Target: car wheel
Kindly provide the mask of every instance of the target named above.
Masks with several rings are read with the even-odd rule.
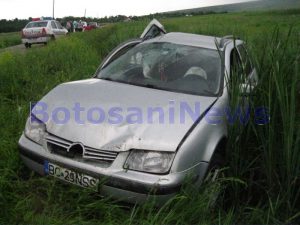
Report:
[[[221,169],[224,167],[225,163],[225,159],[224,155],[220,153],[216,150],[216,151],[213,156],[209,164],[207,176],[209,176],[209,173],[212,177],[211,178],[212,181],[216,181],[218,178],[223,177],[224,177],[224,173]]]
[[[221,175],[222,175],[220,171],[224,166],[225,164],[225,159],[224,155],[218,152],[216,152],[211,160],[209,164],[208,170],[212,175],[213,173],[213,181],[217,180],[220,176]]]
[[[221,178],[225,176],[223,168],[225,164],[225,158],[223,154],[216,150],[209,164],[209,166],[206,174],[205,181],[209,186],[207,187],[209,187],[206,191],[209,198],[208,205],[210,208],[214,208],[217,204],[218,200],[222,196],[223,190],[222,183],[220,182],[215,182],[217,181]]]

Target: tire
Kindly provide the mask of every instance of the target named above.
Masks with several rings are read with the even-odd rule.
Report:
[[[221,154],[219,150],[218,152],[218,149],[216,149],[209,164],[209,166],[207,172],[206,177],[212,174],[211,181],[216,181],[218,178],[223,177],[224,177],[224,172],[220,171],[225,165],[225,158],[224,154]]]
[[[55,36],[53,34],[51,37],[51,41],[54,41],[55,40]]]
[[[209,164],[209,166],[204,179],[204,182],[208,184],[207,195],[208,193],[209,197],[208,207],[213,209],[217,206],[218,202],[222,195],[223,191],[222,182],[217,182],[220,178],[224,177],[224,172],[222,169],[225,165],[225,159],[224,154],[222,154],[216,149],[214,154],[213,155]]]

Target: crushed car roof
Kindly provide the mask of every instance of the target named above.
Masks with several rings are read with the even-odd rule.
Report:
[[[221,38],[210,36],[201,35],[185,33],[175,32],[171,32],[155,38],[145,41],[149,43],[154,42],[167,42],[184,45],[207,48],[209,49],[213,49],[217,50],[216,41],[218,42],[222,39]]]

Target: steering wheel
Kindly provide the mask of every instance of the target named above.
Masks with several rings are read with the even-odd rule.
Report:
[[[203,77],[197,74],[189,74],[185,76],[181,79],[188,80],[201,80],[205,81],[206,84],[207,80]]]

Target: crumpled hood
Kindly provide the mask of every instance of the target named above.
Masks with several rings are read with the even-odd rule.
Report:
[[[45,107],[44,111],[50,118],[45,122],[48,132],[61,138],[74,142],[80,142],[86,146],[98,149],[116,151],[118,152],[133,149],[138,149],[168,151],[174,152],[179,144],[196,120],[216,99],[216,97],[204,97],[153,89],[131,85],[97,79],[89,79],[87,80],[79,81],[61,84],[48,93],[39,103]],[[44,121],[45,115],[37,111],[33,111],[36,117]],[[160,113],[163,113],[163,118],[159,116],[159,111],[150,115],[151,108],[159,109]],[[188,112],[197,114],[192,118]],[[185,112],[185,116],[180,113],[180,108]],[[42,109],[38,105],[35,110]],[[77,113],[73,108],[77,106]],[[197,111],[197,103],[200,109]],[[82,108],[78,111],[79,105]]]

